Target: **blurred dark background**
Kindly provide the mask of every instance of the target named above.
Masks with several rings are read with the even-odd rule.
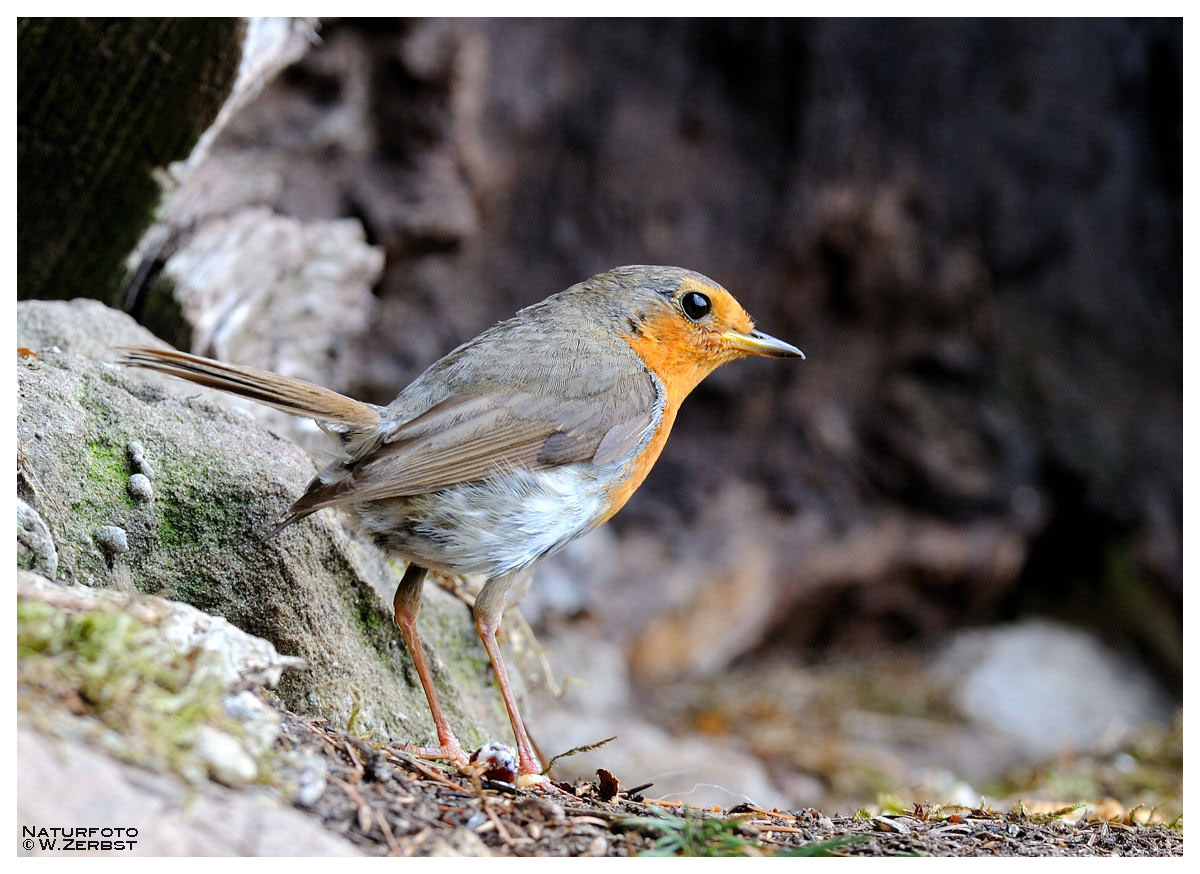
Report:
[[[729,287],[764,329],[803,348],[807,362],[745,361],[718,371],[686,403],[665,453],[642,489],[607,529],[548,565],[528,598],[526,613],[546,640],[615,646],[643,708],[671,712],[672,691],[724,672],[887,658],[893,670],[938,649],[962,630],[1042,618],[1072,626],[1149,671],[1171,700],[1182,696],[1182,24],[1180,20],[344,20],[322,21],[318,42],[228,123],[203,169],[219,216],[250,205],[308,222],[354,217],[386,258],[368,318],[310,363],[325,384],[381,404],[448,349],[519,308],[618,263],[680,264]],[[705,734],[729,734],[754,708],[730,703],[723,714],[703,695],[676,704],[678,719]],[[341,329],[318,301],[309,331]],[[137,315],[150,314],[146,287],[123,300]],[[193,226],[180,222],[171,245],[185,247]],[[187,347],[188,335],[168,328],[159,333]]]
[[[713,519],[714,499],[732,479],[761,488],[763,512],[785,521],[774,542],[777,608],[762,645],[863,647],[925,639],[951,627],[1038,612],[1064,617],[1138,648],[1177,691],[1181,673],[1182,89],[1179,21],[361,21],[326,22],[321,46],[292,68],[224,140],[229,147],[271,151],[270,167],[286,179],[276,208],[306,218],[356,215],[388,256],[358,392],[382,403],[440,353],[515,309],[617,263],[679,263],[706,273],[735,292],[764,328],[805,348],[807,363],[748,362],[722,370],[697,390],[650,481],[613,524],[619,532],[653,531],[683,552],[724,538],[727,527],[759,526],[738,507]],[[849,553],[819,569],[804,557],[816,537]],[[336,130],[315,131],[335,112],[353,117]],[[948,542],[921,549],[924,533]]]

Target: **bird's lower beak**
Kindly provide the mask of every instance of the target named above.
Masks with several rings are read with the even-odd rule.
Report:
[[[746,333],[731,330],[726,332],[721,336],[728,345],[748,354],[771,357],[797,357],[804,359],[804,353],[799,349],[781,340],[756,330]]]

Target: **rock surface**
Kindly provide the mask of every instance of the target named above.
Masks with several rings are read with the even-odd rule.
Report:
[[[1029,621],[1017,624],[960,633],[938,658],[931,675],[945,683],[960,712],[982,733],[1034,759],[1046,759],[1080,750],[1104,754],[1132,741],[1146,722],[1168,723],[1172,710],[1170,702],[1136,660],[1117,654],[1083,631],[1044,621]]]
[[[22,826],[68,828],[72,826],[137,828],[136,845],[127,851],[86,853],[90,855],[181,856],[356,856],[361,854],[352,844],[323,829],[318,821],[263,794],[239,792],[212,784],[193,786],[173,777],[117,762],[79,742],[49,738],[23,725],[17,729],[17,820]],[[19,849],[19,855],[56,855],[42,849],[39,841],[33,850]]]
[[[210,676],[225,688],[246,688],[259,685],[273,688],[277,686],[285,669],[300,670],[305,667],[304,659],[280,655],[270,642],[246,633],[220,617],[212,616],[183,603],[137,592],[111,590],[53,582],[46,577],[20,570],[17,581],[17,597],[37,600],[68,611],[86,611],[103,607],[120,610],[157,629],[159,641],[179,654],[193,658],[205,657],[196,670],[201,677]]]
[[[431,719],[389,610],[395,570],[374,546],[350,535],[332,514],[321,514],[268,540],[262,533],[303,490],[315,468],[300,449],[225,408],[219,397],[187,385],[111,365],[110,345],[158,342],[128,318],[91,301],[33,302],[19,304],[18,342],[36,352],[19,363],[19,496],[44,519],[58,551],[58,576],[83,585],[142,590],[185,602],[271,642],[279,652],[303,659],[308,668],[284,676],[279,694],[296,711],[321,715],[343,726],[353,717],[360,731],[423,743],[433,741]],[[445,706],[467,743],[507,735],[507,721],[490,685],[490,671],[464,605],[429,586],[422,621]],[[137,503],[129,494],[129,445],[135,442],[154,470],[154,501]],[[101,550],[94,533],[106,526],[120,527],[126,533],[128,552]]]
[[[37,571],[53,577],[57,570],[58,561],[57,550],[48,527],[39,514],[26,502],[17,497],[17,567]]]

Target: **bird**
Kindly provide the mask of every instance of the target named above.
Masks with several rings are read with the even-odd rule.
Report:
[[[122,347],[122,364],[151,369],[313,419],[340,443],[338,456],[319,472],[272,533],[325,508],[341,508],[385,550],[407,562],[393,597],[394,619],[411,657],[431,711],[439,745],[421,752],[465,768],[469,759],[442,712],[416,628],[424,583],[429,572],[483,575],[486,580],[473,605],[474,625],[491,663],[516,741],[519,787],[549,783],[521,716],[496,636],[511,584],[540,561],[617,514],[643,482],[661,453],[685,397],[718,366],[746,356],[805,358],[801,349],[762,332],[729,291],[703,274],[677,267],[636,265],[608,269],[517,312],[434,362],[385,406],[361,402],[308,382],[167,349]]]

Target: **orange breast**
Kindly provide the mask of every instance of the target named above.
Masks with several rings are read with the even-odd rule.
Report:
[[[608,511],[596,524],[606,521],[621,509],[646,478],[659,456],[669,435],[682,401],[722,360],[718,354],[708,354],[709,350],[697,350],[694,338],[678,318],[667,315],[643,323],[640,334],[621,336],[656,375],[663,385],[665,394],[662,418],[651,440],[625,470],[625,474],[608,493],[611,503]]]
[[[676,416],[677,408],[669,405],[664,409],[662,419],[652,438],[644,449],[632,460],[623,472],[623,477],[607,492],[610,503],[608,510],[595,524],[600,524],[606,521],[619,511],[641,485],[657,460],[664,446]]]

